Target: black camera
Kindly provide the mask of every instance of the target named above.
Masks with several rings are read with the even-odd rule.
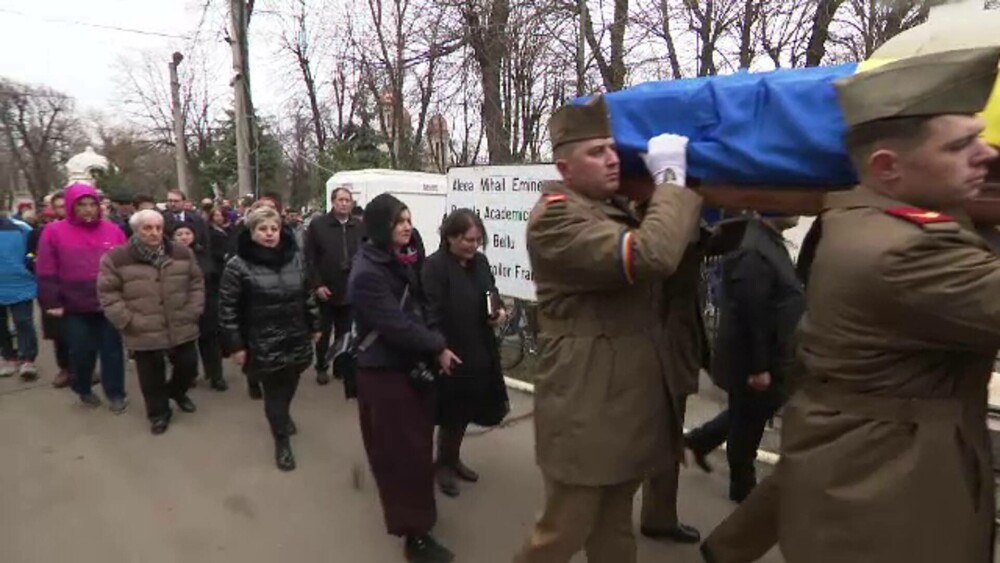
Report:
[[[432,383],[436,378],[436,372],[424,362],[421,362],[409,372],[409,377],[413,380],[420,383]]]

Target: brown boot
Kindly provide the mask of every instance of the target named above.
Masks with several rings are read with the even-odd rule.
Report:
[[[53,387],[60,389],[65,388],[70,386],[71,382],[70,374],[65,370],[60,370],[53,381]]]

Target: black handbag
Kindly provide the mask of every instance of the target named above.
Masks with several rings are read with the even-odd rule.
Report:
[[[359,342],[356,322],[352,322],[351,329],[337,339],[328,352],[328,359],[334,373],[341,376],[344,385],[345,395],[347,399],[357,398],[358,355],[371,347],[379,336],[378,330],[373,330],[366,335],[364,339]],[[400,303],[400,310],[404,308],[409,295],[409,285],[407,285]]]

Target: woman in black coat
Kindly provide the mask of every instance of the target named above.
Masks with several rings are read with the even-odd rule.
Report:
[[[359,338],[364,349],[359,351],[357,383],[361,432],[371,468],[380,493],[387,530],[392,535],[405,537],[405,550],[408,561],[432,563],[451,560],[452,554],[429,535],[437,519],[434,492],[433,439],[435,415],[435,390],[433,382],[417,377],[438,366],[447,374],[461,361],[446,347],[444,336],[426,327],[423,317],[424,299],[419,276],[419,253],[414,244],[410,213],[404,204],[390,194],[381,194],[373,199],[366,208],[364,218],[369,240],[362,245],[355,257],[348,283],[348,298],[354,309]],[[373,342],[366,342],[372,332],[378,332]]]
[[[200,333],[198,340],[198,348],[206,378],[212,388],[218,391],[228,390],[228,385],[224,378],[218,316],[219,290],[221,276],[224,265],[216,255],[214,245],[210,254],[197,239],[191,224],[175,222],[169,225],[167,235],[175,242],[191,249],[194,253],[205,280],[205,307],[199,323]]]
[[[470,482],[478,482],[479,475],[461,461],[460,451],[467,426],[472,423],[482,426],[493,426],[499,424],[508,411],[509,404],[500,363],[499,351],[493,327],[506,321],[506,313],[502,306],[488,260],[480,250],[486,235],[482,221],[473,210],[459,208],[447,216],[440,229],[441,248],[428,258],[422,269],[422,279],[428,305],[428,325],[444,334],[448,345],[463,361],[451,377],[438,379],[438,430],[436,474],[438,485],[443,493],[453,497],[459,494],[458,479]]]
[[[276,462],[279,469],[289,471],[295,469],[295,460],[290,445],[290,436],[298,431],[290,415],[290,404],[298,386],[300,374],[311,365],[313,357],[313,343],[319,336],[318,310],[307,282],[302,255],[290,230],[283,229],[280,215],[274,209],[262,208],[249,214],[244,231],[237,242],[237,253],[225,266],[220,285],[219,318],[223,348],[244,371],[251,389],[259,393],[262,385],[266,414],[275,442]]]

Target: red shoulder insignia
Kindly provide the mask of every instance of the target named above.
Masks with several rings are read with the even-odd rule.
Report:
[[[949,222],[955,222],[954,218],[948,215],[941,213],[913,207],[896,207],[887,209],[884,211],[889,214],[909,221],[921,225]]]
[[[543,198],[545,203],[548,204],[565,201],[567,200],[567,196],[564,194],[554,193],[546,194]]]

